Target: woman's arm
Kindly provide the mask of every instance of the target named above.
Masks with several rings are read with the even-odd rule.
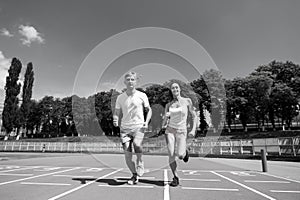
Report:
[[[170,115],[169,112],[170,103],[168,103],[165,108],[165,109],[163,117],[162,128],[166,128],[168,124]]]
[[[193,122],[192,130],[189,132],[189,136],[193,136],[194,138],[196,129],[197,122],[197,118],[196,113],[192,104],[191,98],[190,100],[188,97],[187,101],[188,99],[188,109],[192,116]]]

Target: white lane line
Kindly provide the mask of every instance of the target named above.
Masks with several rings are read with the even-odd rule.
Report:
[[[300,183],[300,181],[295,180],[287,178],[274,175],[266,173],[260,173],[260,174],[269,176],[277,178],[282,179],[293,182]]]
[[[78,190],[87,186],[94,183],[99,180],[105,178],[122,170],[123,169],[119,169],[117,170],[116,170],[112,172],[100,177],[93,181],[87,182],[87,183],[80,186],[67,191],[58,195],[48,199],[49,200],[55,200],[67,195]]]
[[[31,176],[34,174],[19,174],[5,173],[0,173],[0,176]]]
[[[53,186],[68,186],[72,184],[58,183],[48,183],[34,182],[22,182],[19,184],[28,185],[38,185]]]
[[[271,192],[278,193],[300,193],[300,191],[290,191],[276,190],[270,190]]]
[[[265,181],[251,180],[246,180],[243,182],[254,183],[291,183],[287,181]]]
[[[195,174],[196,173],[201,172],[205,172],[209,173],[212,171],[210,170],[177,170],[184,173],[189,173],[191,172]],[[246,173],[250,173],[248,172],[255,173],[257,172],[255,171],[247,171],[249,170],[245,171],[246,170],[240,171],[224,170],[213,170],[216,172],[224,172],[228,173],[226,172],[232,173],[230,172],[244,173],[242,172]],[[192,173],[191,175],[193,175]]]
[[[218,182],[222,180],[219,179],[179,179],[182,181],[192,181],[207,182]]]
[[[47,176],[51,175],[65,172],[77,169],[80,169],[80,167],[76,167],[76,168],[69,169],[61,171],[54,172],[50,173],[44,174],[39,175],[25,178],[21,179],[14,180],[6,182],[4,182],[0,183],[0,185],[3,185],[13,183],[22,181],[36,178],[41,177]]]
[[[211,173],[212,173],[227,180],[243,187],[251,191],[264,197],[271,200],[276,200],[276,199],[265,194],[261,192],[247,186],[243,184],[229,178],[217,173],[218,172],[211,171]]]
[[[10,165],[0,165],[0,169],[2,170],[3,169],[16,169],[21,167],[22,166]]]
[[[168,175],[167,169],[164,169],[164,200],[170,200],[169,188]]]
[[[119,188],[150,188],[150,189],[155,187],[152,186],[143,186],[129,185],[116,185],[118,186],[110,185],[99,185],[97,186],[104,187]]]
[[[257,175],[249,174],[249,172],[239,172],[233,171],[229,173],[239,176],[255,176]]]
[[[57,170],[63,168],[61,167],[45,167],[40,169],[36,169],[33,171],[43,172]]]
[[[41,166],[36,166],[32,167],[27,167],[14,169],[2,171],[0,171],[0,173],[3,173],[15,171],[27,170],[32,169],[38,168]]]
[[[60,177],[75,178],[94,178],[94,176],[90,176],[82,175],[83,176],[79,175],[52,175],[55,177]]]
[[[216,191],[239,191],[239,189],[234,189],[220,188],[202,188],[188,187],[182,187],[182,189],[193,190],[201,190]]]

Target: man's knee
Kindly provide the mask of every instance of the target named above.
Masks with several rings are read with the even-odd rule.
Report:
[[[142,148],[142,141],[140,140],[134,140],[133,143],[134,147],[137,148]]]
[[[134,144],[134,147],[135,153],[142,153],[143,151],[143,149],[141,145],[139,144]]]

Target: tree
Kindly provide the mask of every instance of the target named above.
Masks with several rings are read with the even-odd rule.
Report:
[[[30,106],[28,115],[27,128],[27,135],[29,132],[32,133],[35,131],[33,130],[38,131],[40,128],[43,116],[38,102],[34,100],[31,100],[30,102]]]
[[[271,92],[271,88],[273,84],[273,80],[264,74],[258,74],[254,75],[251,75],[247,77],[246,77],[248,84],[248,90],[249,92],[248,99],[251,107],[254,108],[253,111],[254,116],[258,125],[258,129],[260,129],[261,125],[261,121],[262,123],[262,129],[264,132],[264,124],[268,111],[270,103],[270,99],[269,97]]]
[[[20,110],[21,110],[21,114],[22,118],[21,125],[25,128],[27,129],[28,117],[30,110],[32,93],[32,89],[34,80],[34,76],[33,67],[32,63],[28,63],[25,74],[24,82],[22,90],[22,102]]]
[[[51,120],[52,115],[51,113],[54,106],[54,97],[52,96],[45,96],[39,101],[38,106],[41,113],[41,117],[42,132],[45,134],[50,134],[51,132],[51,126],[52,118]]]
[[[95,108],[97,117],[100,122],[101,129],[102,129],[106,136],[107,135],[113,135],[114,128],[113,126],[112,113],[113,109],[112,108],[115,103],[116,102],[112,102],[112,97],[116,97],[115,93],[117,92],[114,90],[109,90],[111,91],[97,93],[95,96]]]
[[[264,74],[273,80],[272,89],[275,93],[270,98],[271,103],[269,105],[269,118],[272,123],[274,130],[275,128],[275,116],[280,117],[278,116],[283,116],[281,110],[279,113],[278,109],[282,109],[275,106],[275,103],[277,106],[280,94],[288,93],[289,97],[295,95],[298,100],[298,106],[300,99],[300,66],[289,61],[283,62],[275,61],[275,60],[266,65],[259,66],[252,74],[260,74],[258,75]],[[289,107],[294,109],[295,105],[289,105]],[[289,94],[288,90],[291,89],[293,94]],[[293,112],[288,112],[292,115],[294,115]],[[294,102],[293,99],[290,103]],[[277,99],[271,99],[275,97]]]
[[[281,83],[276,83],[273,88],[271,92],[271,95],[272,103],[275,109],[275,114],[282,119],[282,124],[283,126],[285,122],[289,129],[290,127],[293,116],[294,118],[297,114],[296,109],[297,111],[297,105],[298,103],[295,92],[289,87],[288,88],[287,84]]]
[[[231,132],[231,128],[232,120],[236,119],[235,118],[234,107],[234,98],[235,100],[233,84],[231,80],[226,80],[225,84],[226,94],[226,109],[227,109],[226,113],[226,117],[228,128],[228,132]]]
[[[62,117],[66,118],[73,119],[72,108],[72,97],[66,97],[62,99],[61,98],[62,105],[63,103],[62,112]]]
[[[211,101],[211,108],[210,110],[211,114],[211,118],[214,129],[214,132],[219,129],[219,125],[220,127],[223,123],[223,120],[225,120],[226,112],[225,105],[226,107],[226,100],[225,98],[226,96],[224,84],[225,81],[222,76],[221,72],[214,69],[209,69],[211,70],[206,70],[203,74],[203,78],[207,86],[209,93],[209,94]]]
[[[16,123],[20,120],[17,120],[18,114],[18,105],[19,101],[18,96],[20,92],[21,83],[18,83],[19,75],[21,71],[22,65],[20,61],[16,58],[13,58],[11,64],[11,65],[8,71],[9,75],[6,77],[5,94],[6,94],[4,104],[3,112],[2,116],[3,124],[4,129],[5,127],[6,133],[10,133],[18,124]]]
[[[245,132],[247,132],[247,124],[250,120],[253,112],[253,108],[250,103],[249,98],[250,93],[249,92],[248,87],[249,89],[249,84],[246,78],[237,78],[233,79],[232,82],[233,97],[232,99],[234,107],[232,108],[235,116],[239,116],[239,120],[240,120],[243,126]]]
[[[204,79],[202,75],[201,75],[199,79],[192,81],[190,84],[193,89],[193,90],[197,95],[198,100],[199,104],[197,107],[198,110],[199,108],[200,126],[199,124],[200,132],[199,134],[197,131],[196,137],[198,137],[200,133],[205,134],[207,132],[208,124],[206,121],[208,119],[206,119],[204,114],[205,110],[210,110],[211,106],[211,101],[209,93],[209,90]]]
[[[152,133],[157,134],[162,126],[162,119],[164,112],[164,108],[167,103],[168,102],[169,102],[171,98],[170,97],[169,89],[164,86],[158,84],[154,84],[149,86],[145,89],[145,93],[147,94],[152,110],[152,115],[150,123],[150,125],[152,129]]]
[[[76,127],[76,130],[74,128],[74,132],[75,130],[78,134],[83,135],[95,135],[100,134],[95,132],[94,133],[93,124],[96,122],[97,118],[95,112],[95,101],[94,96],[92,96],[87,99],[83,97],[84,98],[81,98],[73,94],[72,99],[72,111],[74,123],[73,127]]]
[[[53,102],[49,115],[50,115],[51,123],[50,130],[51,134],[58,136],[60,131],[59,128],[62,121],[65,120],[64,111],[64,102],[63,102],[58,98],[56,98]]]

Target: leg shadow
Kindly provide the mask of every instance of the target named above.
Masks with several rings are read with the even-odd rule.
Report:
[[[113,186],[124,185],[126,183],[128,183],[126,182],[130,179],[126,179],[126,181],[121,181],[123,182],[118,181],[116,181],[120,179],[114,180],[116,179],[100,179],[96,181],[100,183],[105,183],[109,185],[115,185]]]
[[[153,185],[159,186],[162,187],[164,186],[164,181],[162,180],[152,180],[144,179],[141,177],[140,179],[139,177],[139,182],[142,183]],[[119,178],[116,180],[125,181],[125,183],[130,179],[123,178]]]
[[[72,178],[72,180],[79,181],[80,181],[81,184],[86,184],[87,181],[94,181],[97,179],[95,178]]]

